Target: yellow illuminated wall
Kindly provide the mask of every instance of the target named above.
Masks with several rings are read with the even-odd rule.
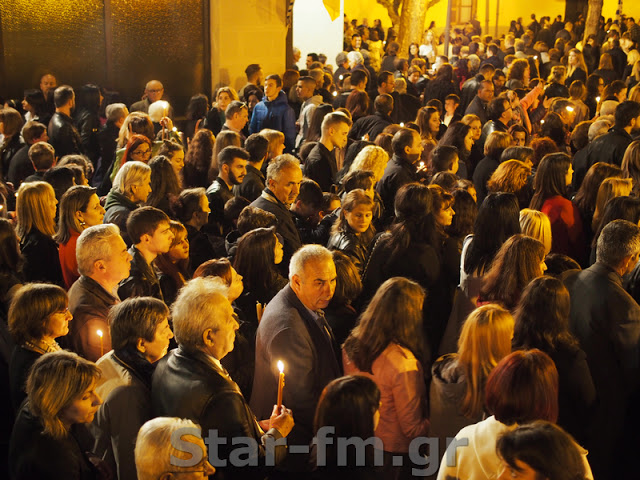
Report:
[[[509,0],[500,0],[499,23],[499,35],[508,30],[510,20],[522,17],[526,24],[532,12],[539,18],[546,15],[553,18],[559,14],[564,15],[565,7],[565,0],[537,0],[533,10],[532,3]],[[370,27],[373,23],[373,19],[379,18],[385,28],[391,27],[391,23],[386,9],[375,0],[344,0],[345,12],[349,19],[354,18],[361,19],[368,18]],[[436,20],[436,26],[439,33],[443,31],[446,20],[447,6],[447,0],[442,0],[428,10],[425,25],[428,26],[432,20]],[[624,11],[629,15],[636,17],[640,16],[640,3],[633,0],[624,0]],[[603,14],[606,18],[615,17],[618,0],[604,0]],[[497,0],[490,0],[489,18],[490,30],[489,34],[494,35]],[[477,0],[477,18],[480,22],[483,30],[485,26],[486,4],[485,0]]]

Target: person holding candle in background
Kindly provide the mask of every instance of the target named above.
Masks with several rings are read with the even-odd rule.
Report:
[[[78,270],[81,276],[72,286],[69,292],[69,308],[75,319],[71,326],[69,337],[71,347],[80,355],[92,361],[98,360],[104,353],[112,350],[107,315],[112,306],[119,302],[117,291],[118,283],[129,276],[131,257],[116,225],[106,224],[86,228],[78,238],[76,246],[76,255],[78,263]],[[102,337],[97,332],[102,331]]]
[[[279,381],[277,362],[282,361],[286,369],[287,387],[283,392],[283,402],[292,408],[296,416],[296,424],[288,438],[288,445],[308,445],[313,435],[313,422],[316,406],[324,387],[332,380],[340,376],[342,371],[337,348],[331,328],[326,321],[322,309],[326,308],[334,294],[337,275],[331,252],[320,245],[307,245],[295,252],[290,264],[289,285],[283,288],[267,305],[257,331],[256,342],[256,366],[251,401],[252,408],[258,417],[269,415],[277,401]],[[305,471],[309,466],[305,455],[289,456],[281,466],[287,473]]]
[[[192,280],[183,287],[172,307],[173,326],[178,349],[173,350],[158,363],[152,378],[152,406],[154,416],[172,416],[189,419],[199,424],[204,432],[215,431],[220,440],[217,444],[217,459],[224,460],[237,458],[236,448],[246,452],[247,448],[241,437],[254,439],[255,443],[249,454],[258,456],[258,466],[236,467],[229,460],[226,467],[217,468],[227,478],[239,479],[248,478],[263,478],[268,472],[265,460],[265,443],[288,436],[294,424],[292,411],[283,406],[278,411],[274,397],[266,419],[259,424],[237,385],[220,362],[234,348],[235,332],[239,327],[230,302],[228,289],[220,278],[200,277]],[[286,448],[276,447],[274,456],[276,465],[285,457]],[[273,388],[278,387],[275,378]],[[239,444],[231,444],[238,438]]]
[[[166,355],[170,340],[173,336],[169,323],[169,310],[165,304],[159,300],[151,297],[136,297],[125,300],[112,308],[109,314],[109,326],[113,349],[96,363],[102,373],[96,387],[96,392],[104,401],[96,415],[93,432],[96,439],[94,452],[106,461],[120,480],[136,479],[136,470],[133,447],[138,431],[145,422],[152,418],[151,407],[151,378],[157,361]]]

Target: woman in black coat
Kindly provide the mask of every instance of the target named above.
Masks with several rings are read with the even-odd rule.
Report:
[[[574,436],[579,443],[584,444],[592,407],[596,404],[596,392],[584,351],[580,347],[577,341],[569,331],[570,294],[560,280],[545,276],[533,280],[524,290],[516,310],[513,343],[513,350],[537,348],[548,354],[555,362],[559,378],[559,413],[558,424]]]
[[[23,271],[26,281],[33,282],[47,282],[62,286],[64,285],[63,277],[58,254],[58,246],[52,237],[55,233],[55,221],[57,202],[53,188],[49,183],[39,181],[23,183],[17,193],[16,209],[18,217],[18,221],[16,230],[20,241],[21,252],[25,261]]]
[[[11,435],[9,457],[11,479],[17,480],[29,480],[41,478],[57,478],[69,480],[91,480],[103,477],[98,473],[101,460],[89,453],[93,447],[94,440],[85,425],[92,422],[101,401],[94,389],[101,372],[96,365],[71,352],[61,351],[41,356],[35,363],[27,381],[28,401],[23,404],[19,412]]]

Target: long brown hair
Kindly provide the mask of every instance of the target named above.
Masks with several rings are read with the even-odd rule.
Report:
[[[188,269],[189,259],[182,259],[172,263],[168,252],[159,255],[155,260],[155,262],[160,271],[173,279],[178,288],[182,287],[189,278]],[[179,222],[171,220],[169,224],[171,232],[175,235],[170,248],[175,246],[187,237],[187,232],[185,227]]]
[[[531,201],[530,208],[540,210],[547,199],[554,196],[564,196],[567,190],[566,180],[566,176],[571,163],[571,159],[567,154],[561,153],[553,153],[545,156],[540,163],[534,179],[534,194]]]
[[[486,275],[480,294],[484,300],[502,304],[505,308],[512,309],[516,306],[522,291],[530,281],[542,274],[540,265],[544,258],[545,252],[544,245],[540,241],[522,234],[517,234],[508,239],[497,253],[490,269]]]
[[[345,342],[344,347],[346,353],[360,371],[371,373],[373,363],[392,342],[410,350],[418,360],[422,360],[424,356],[422,309],[425,296],[425,292],[417,283],[402,277],[393,277],[382,284],[361,316],[358,324],[353,330]]]

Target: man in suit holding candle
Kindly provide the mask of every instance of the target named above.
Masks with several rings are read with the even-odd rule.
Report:
[[[290,284],[281,290],[266,307],[257,331],[256,344],[256,365],[251,402],[251,407],[258,417],[269,416],[277,399],[279,379],[278,360],[283,361],[286,384],[283,390],[283,402],[295,412],[296,424],[288,438],[288,445],[308,445],[313,435],[313,420],[317,403],[323,389],[329,382],[342,374],[336,344],[330,327],[326,321],[322,309],[326,308],[334,294],[336,282],[336,271],[331,252],[320,245],[306,245],[297,251],[291,259],[289,275]],[[300,472],[307,468],[307,456],[301,454],[288,456],[280,467],[287,472]]]

